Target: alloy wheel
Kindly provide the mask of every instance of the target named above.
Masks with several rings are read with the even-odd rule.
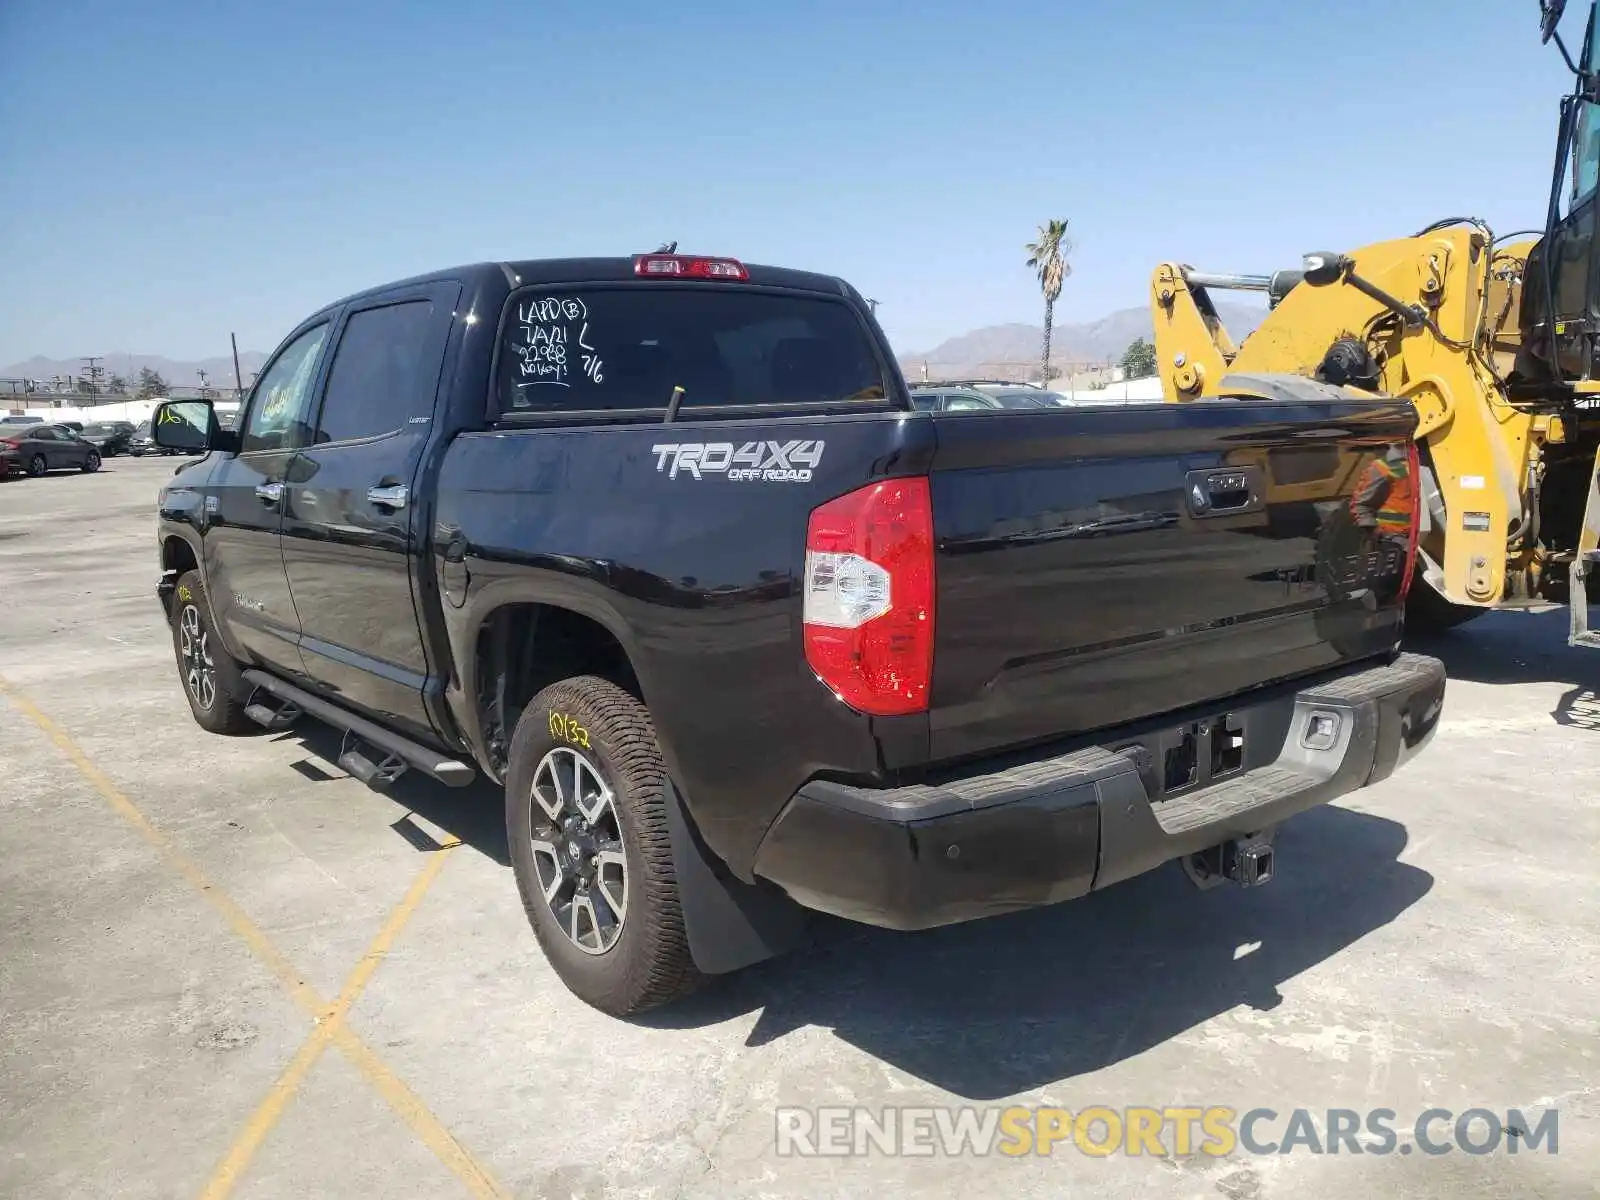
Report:
[[[215,665],[210,651],[208,635],[201,623],[198,608],[193,604],[187,604],[181,610],[179,620],[180,653],[186,686],[197,704],[204,710],[211,710],[216,698],[216,680]]]
[[[585,953],[598,956],[613,948],[622,931],[626,910],[628,881],[625,855],[612,790],[597,765],[573,748],[557,747],[547,752],[535,770],[530,801],[534,866],[544,900],[567,939]]]

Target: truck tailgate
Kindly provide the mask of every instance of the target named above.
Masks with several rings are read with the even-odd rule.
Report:
[[[1351,503],[1384,464],[1404,466],[1415,414],[1399,402],[1223,400],[1149,406],[937,414],[931,489],[938,557],[930,751],[938,762],[1101,728],[1232,696],[1259,686],[1391,652],[1402,631],[1405,538],[1371,528]]]

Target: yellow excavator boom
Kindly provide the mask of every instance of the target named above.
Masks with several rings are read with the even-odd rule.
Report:
[[[1162,262],[1152,274],[1150,299],[1158,367],[1166,400],[1179,403],[1224,394],[1260,394],[1272,375],[1298,375],[1410,400],[1417,410],[1425,499],[1418,579],[1451,611],[1542,604],[1566,585],[1581,522],[1577,514],[1589,489],[1573,493],[1572,461],[1590,473],[1595,445],[1570,443],[1573,423],[1511,400],[1505,383],[1519,352],[1518,317],[1528,254],[1537,241],[1498,242],[1477,222],[1436,227],[1415,236],[1372,244],[1346,256],[1309,256],[1318,270],[1271,275],[1210,275],[1176,262]],[[1255,331],[1236,345],[1219,317],[1211,292],[1224,289],[1265,293],[1272,307]],[[1549,529],[1553,483],[1558,520],[1566,529]]]

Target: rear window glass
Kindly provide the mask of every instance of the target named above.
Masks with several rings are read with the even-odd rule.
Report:
[[[683,388],[682,409],[712,405],[811,404],[882,400],[887,392],[872,346],[853,310],[842,302],[804,296],[644,284],[577,291],[525,292],[511,298],[502,336],[497,382],[501,413],[665,408],[675,388]]]

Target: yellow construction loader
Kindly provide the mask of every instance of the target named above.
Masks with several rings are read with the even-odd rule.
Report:
[[[1550,201],[1542,229],[1497,235],[1480,219],[1450,217],[1416,233],[1349,252],[1308,254],[1301,269],[1268,275],[1211,275],[1171,261],[1158,265],[1150,282],[1157,360],[1167,401],[1182,402],[1223,395],[1274,395],[1273,377],[1287,374],[1408,399],[1417,407],[1422,503],[1417,585],[1412,588],[1408,624],[1418,630],[1447,628],[1491,609],[1570,603],[1572,644],[1600,647],[1600,632],[1589,631],[1587,611],[1600,537],[1600,244],[1596,236],[1600,174],[1600,57],[1593,1],[1580,59],[1573,61],[1557,30],[1565,0],[1541,2],[1542,40],[1555,42],[1577,82],[1562,102]],[[1236,346],[1219,318],[1210,294],[1220,289],[1265,292],[1270,311],[1255,331]],[[1268,485],[1292,489],[1298,481],[1284,478]]]

